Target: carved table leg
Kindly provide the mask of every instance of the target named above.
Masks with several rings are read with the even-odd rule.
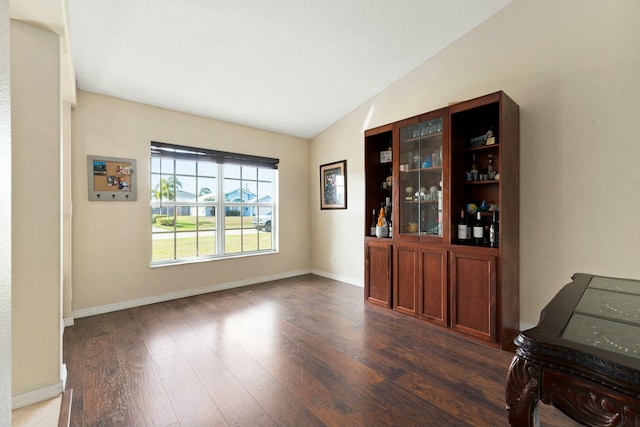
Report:
[[[516,355],[511,362],[507,379],[506,394],[506,405],[508,413],[509,425],[513,427],[539,427],[538,404],[540,397],[540,367]]]

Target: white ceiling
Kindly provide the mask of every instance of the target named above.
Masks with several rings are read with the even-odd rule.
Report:
[[[306,138],[313,137],[510,3],[512,0],[137,0],[66,0],[68,4],[68,32],[78,88],[153,105]],[[52,0],[12,0],[12,3],[46,3]]]

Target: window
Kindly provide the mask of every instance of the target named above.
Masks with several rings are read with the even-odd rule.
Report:
[[[153,142],[151,146],[151,208],[152,264],[163,264],[180,261],[218,258],[275,251],[277,192],[277,173],[278,159],[267,158]]]

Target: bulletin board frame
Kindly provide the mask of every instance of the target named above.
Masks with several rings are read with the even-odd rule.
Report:
[[[89,201],[137,201],[137,187],[136,176],[137,168],[135,159],[87,155],[87,162],[88,186],[88,197]]]

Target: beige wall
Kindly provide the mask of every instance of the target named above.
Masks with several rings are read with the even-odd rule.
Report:
[[[61,109],[59,59],[59,37],[54,33],[19,22],[11,21],[11,100],[12,124],[12,381],[13,397],[38,390],[54,396],[61,391],[61,280],[60,191]]]
[[[76,317],[164,298],[250,283],[261,280],[305,273],[310,270],[310,261],[303,261],[303,254],[310,252],[309,227],[309,140],[297,138],[148,106],[79,90],[76,109],[72,113],[73,283],[73,307]],[[149,145],[151,140],[279,158],[279,212],[280,232],[279,253],[155,268],[149,267],[151,248],[150,223]],[[137,159],[138,200],[134,202],[89,202],[87,198],[86,155],[130,158]]]
[[[63,101],[62,116],[62,171],[61,169],[62,179],[61,183],[62,189],[62,206],[61,210],[62,216],[62,274],[63,278],[62,309],[62,315],[66,325],[73,325],[72,300],[72,250],[71,246],[72,242],[72,210],[71,189],[72,185],[71,146],[71,104]]]
[[[0,425],[11,425],[11,276],[11,209],[0,209],[0,273]],[[0,206],[11,206],[11,121],[10,58],[10,28],[8,16],[8,0],[0,0],[0,182],[4,183],[0,188]]]
[[[503,90],[519,104],[521,121],[520,270],[521,324],[530,325],[537,323],[540,310],[574,272],[580,272],[640,278],[640,243],[637,214],[640,210],[639,187],[640,144],[636,132],[640,99],[640,27],[636,22],[640,12],[640,1],[622,0],[613,3],[593,0],[516,0],[509,6],[312,140],[310,177],[315,183],[319,164],[346,157],[349,168],[349,211],[319,211],[317,186],[311,186],[311,238],[313,242],[313,268],[359,283],[363,282],[363,223],[365,219],[363,193],[363,130],[498,90]],[[331,238],[324,238],[326,225],[332,228]],[[329,260],[337,254],[339,258],[334,267]]]

